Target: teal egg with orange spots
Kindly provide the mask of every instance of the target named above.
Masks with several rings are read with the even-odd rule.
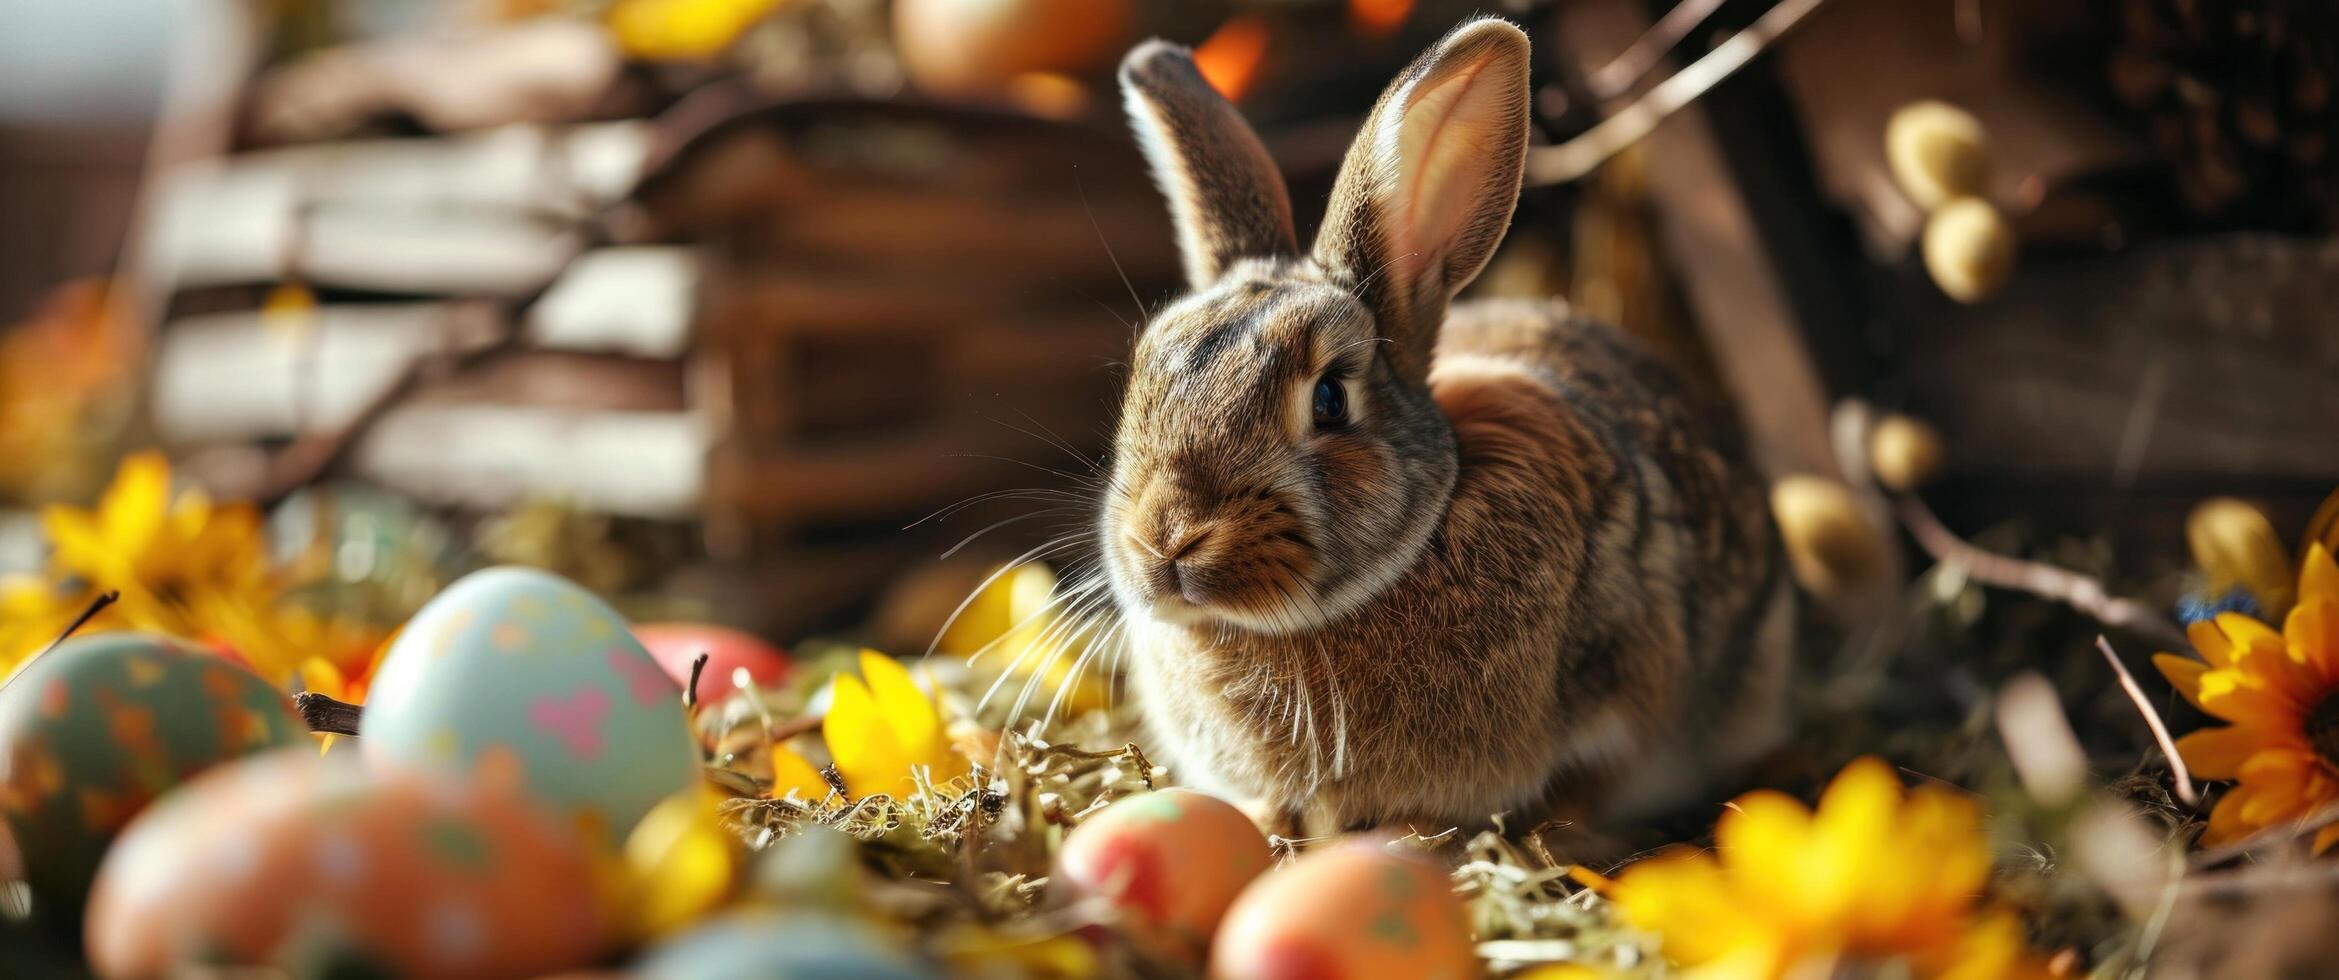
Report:
[[[573,582],[540,570],[504,566],[467,575],[425,604],[395,639],[372,681],[360,723],[359,746],[368,759],[391,766],[469,772],[486,762],[516,767],[530,793],[618,840],[660,801],[694,786],[701,766],[696,742],[687,720],[679,688],[636,639],[625,620],[604,602]]]
[[[230,759],[268,749],[314,743],[285,695],[251,672],[188,643],[160,635],[124,632],[74,637],[25,665],[0,688],[0,811],[17,843],[24,877],[43,916],[65,925],[78,922],[91,879],[114,838],[148,803],[188,779]]]
[[[98,875],[89,903],[85,950],[100,978],[187,976],[197,967],[267,967],[298,976],[342,975],[481,980],[528,977],[592,965],[613,943],[616,899],[603,886],[592,844],[578,827],[527,797],[508,772],[474,775],[376,770],[354,759],[322,758],[314,750],[288,750],[222,765],[159,802],[124,833]]]

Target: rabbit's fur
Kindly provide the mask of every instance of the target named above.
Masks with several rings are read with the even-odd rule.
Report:
[[[1120,72],[1132,124],[1171,206],[1192,292],[1153,315],[1135,348],[1099,530],[1106,575],[1129,630],[1132,684],[1153,739],[1181,780],[1322,828],[1475,826],[1502,812],[1519,821],[1594,814],[1693,787],[1717,765],[1759,753],[1780,736],[1794,610],[1759,478],[1745,461],[1726,413],[1699,414],[1667,371],[1626,338],[1553,302],[1448,303],[1482,269],[1507,227],[1520,190],[1528,127],[1528,39],[1508,22],[1487,18],[1461,25],[1404,72],[1380,99],[1346,158],[1315,248],[1298,250],[1287,192],[1259,139],[1199,74],[1186,50],[1155,40],[1129,53]]]

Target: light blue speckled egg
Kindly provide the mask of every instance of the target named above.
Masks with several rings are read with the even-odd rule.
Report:
[[[435,597],[406,625],[378,669],[360,723],[360,744],[369,758],[385,764],[465,770],[491,755],[516,763],[531,793],[621,838],[659,800],[689,788],[699,776],[699,757],[677,686],[637,642],[622,617],[590,592],[554,574],[507,566],[468,574]]]

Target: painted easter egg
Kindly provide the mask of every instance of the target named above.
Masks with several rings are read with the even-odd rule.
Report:
[[[619,839],[660,801],[694,786],[700,763],[676,685],[641,646],[619,614],[581,587],[544,571],[505,566],[461,578],[425,605],[403,629],[378,668],[360,724],[360,746],[368,759],[387,765],[467,770],[488,752],[506,754],[517,764],[530,791]]]
[[[1197,791],[1170,789],[1136,795],[1114,803],[1081,824],[1065,840],[1052,881],[1078,896],[1101,901],[1116,910],[1132,936],[1165,954],[1198,963],[1225,913],[1244,888],[1273,864],[1271,846],[1249,818],[1232,805]]]
[[[685,623],[662,623],[636,626],[633,634],[678,685],[688,685],[695,659],[703,653],[709,658],[700,675],[695,698],[702,705],[712,705],[746,687],[771,688],[782,684],[793,667],[786,653],[752,634],[721,626]]]
[[[1219,930],[1211,954],[1209,975],[1214,978],[1310,977],[1325,980],[1459,980],[1480,975],[1465,911],[1444,871],[1425,860],[1392,853],[1379,846],[1354,843],[1307,853],[1289,865],[1261,877],[1235,901]]]
[[[610,916],[584,833],[523,795],[515,778],[374,770],[352,760],[321,759],[313,750],[289,750],[224,765],[158,803],[130,827],[105,863],[92,892],[86,937],[91,964],[102,978],[176,976],[192,965],[273,966],[310,976],[327,967],[350,975],[477,978],[520,977],[591,965],[607,945]]]
[[[941,974],[900,952],[901,943],[889,942],[854,920],[822,913],[759,911],[733,914],[693,930],[654,949],[636,969],[637,980],[766,980],[783,977],[789,980],[927,980]]]
[[[23,667],[0,691],[0,808],[20,849],[24,876],[36,899],[63,923],[76,921],[94,873],[113,839],[147,803],[185,780],[224,761],[264,749],[311,744],[311,736],[285,697],[256,675],[178,640],[145,633],[111,633],[73,638]]]

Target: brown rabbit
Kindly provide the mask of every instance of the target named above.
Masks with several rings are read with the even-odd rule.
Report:
[[[1198,73],[1187,49],[1153,40],[1129,53],[1119,74],[1134,129],[1170,203],[1192,292],[1154,314],[1136,346],[1099,527],[1105,574],[1128,628],[1132,686],[1155,742],[1181,780],[1319,828],[1442,827],[1608,813],[1694,789],[1718,767],[1763,751],[1781,736],[1794,607],[1758,477],[1744,460],[1731,422],[1693,412],[1672,377],[1628,339],[1553,302],[1448,303],[1481,270],[1506,229],[1519,193],[1528,131],[1528,39],[1511,23],[1483,18],[1459,26],[1392,83],[1349,150],[1313,251],[1298,250],[1287,192],[1258,137]]]

